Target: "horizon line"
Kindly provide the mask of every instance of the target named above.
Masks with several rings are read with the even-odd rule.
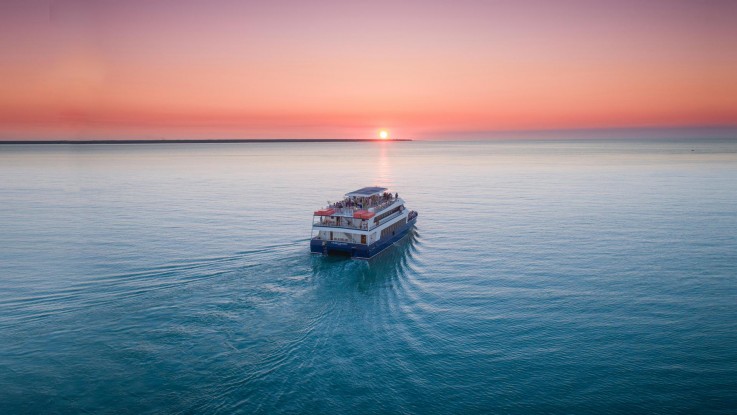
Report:
[[[405,142],[414,141],[411,139],[377,139],[373,138],[369,139],[316,139],[311,139],[149,139],[131,139],[113,140],[109,139],[99,140],[0,140],[0,145],[9,144],[71,144],[75,145],[80,144],[171,144],[194,143],[281,143],[310,142]]]

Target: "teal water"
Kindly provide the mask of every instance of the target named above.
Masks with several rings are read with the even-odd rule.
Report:
[[[737,409],[737,141],[689,141],[580,141],[461,143],[371,143],[215,144],[88,146],[0,146],[0,413],[490,413],[528,414],[735,413]],[[414,234],[371,261],[313,257],[308,248],[312,210],[350,190],[372,184],[389,186],[421,214]]]

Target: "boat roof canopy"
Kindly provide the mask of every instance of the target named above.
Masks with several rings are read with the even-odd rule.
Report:
[[[365,187],[346,194],[345,197],[369,197],[378,194],[380,194],[388,190],[387,188],[379,187]]]

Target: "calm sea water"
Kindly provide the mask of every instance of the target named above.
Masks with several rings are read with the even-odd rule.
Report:
[[[0,146],[0,413],[17,413],[505,413],[737,413],[737,141],[689,141],[584,141],[468,143],[216,144],[88,146]],[[398,192],[420,215],[415,233],[371,262],[310,256],[308,244],[312,211],[348,191],[368,185],[385,185]]]

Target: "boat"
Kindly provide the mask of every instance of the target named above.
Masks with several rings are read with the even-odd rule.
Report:
[[[347,193],[341,200],[314,211],[310,244],[311,253],[325,255],[342,255],[357,259],[370,259],[406,236],[415,225],[419,213],[406,209],[404,200],[397,193],[393,194],[383,187],[366,187]]]

